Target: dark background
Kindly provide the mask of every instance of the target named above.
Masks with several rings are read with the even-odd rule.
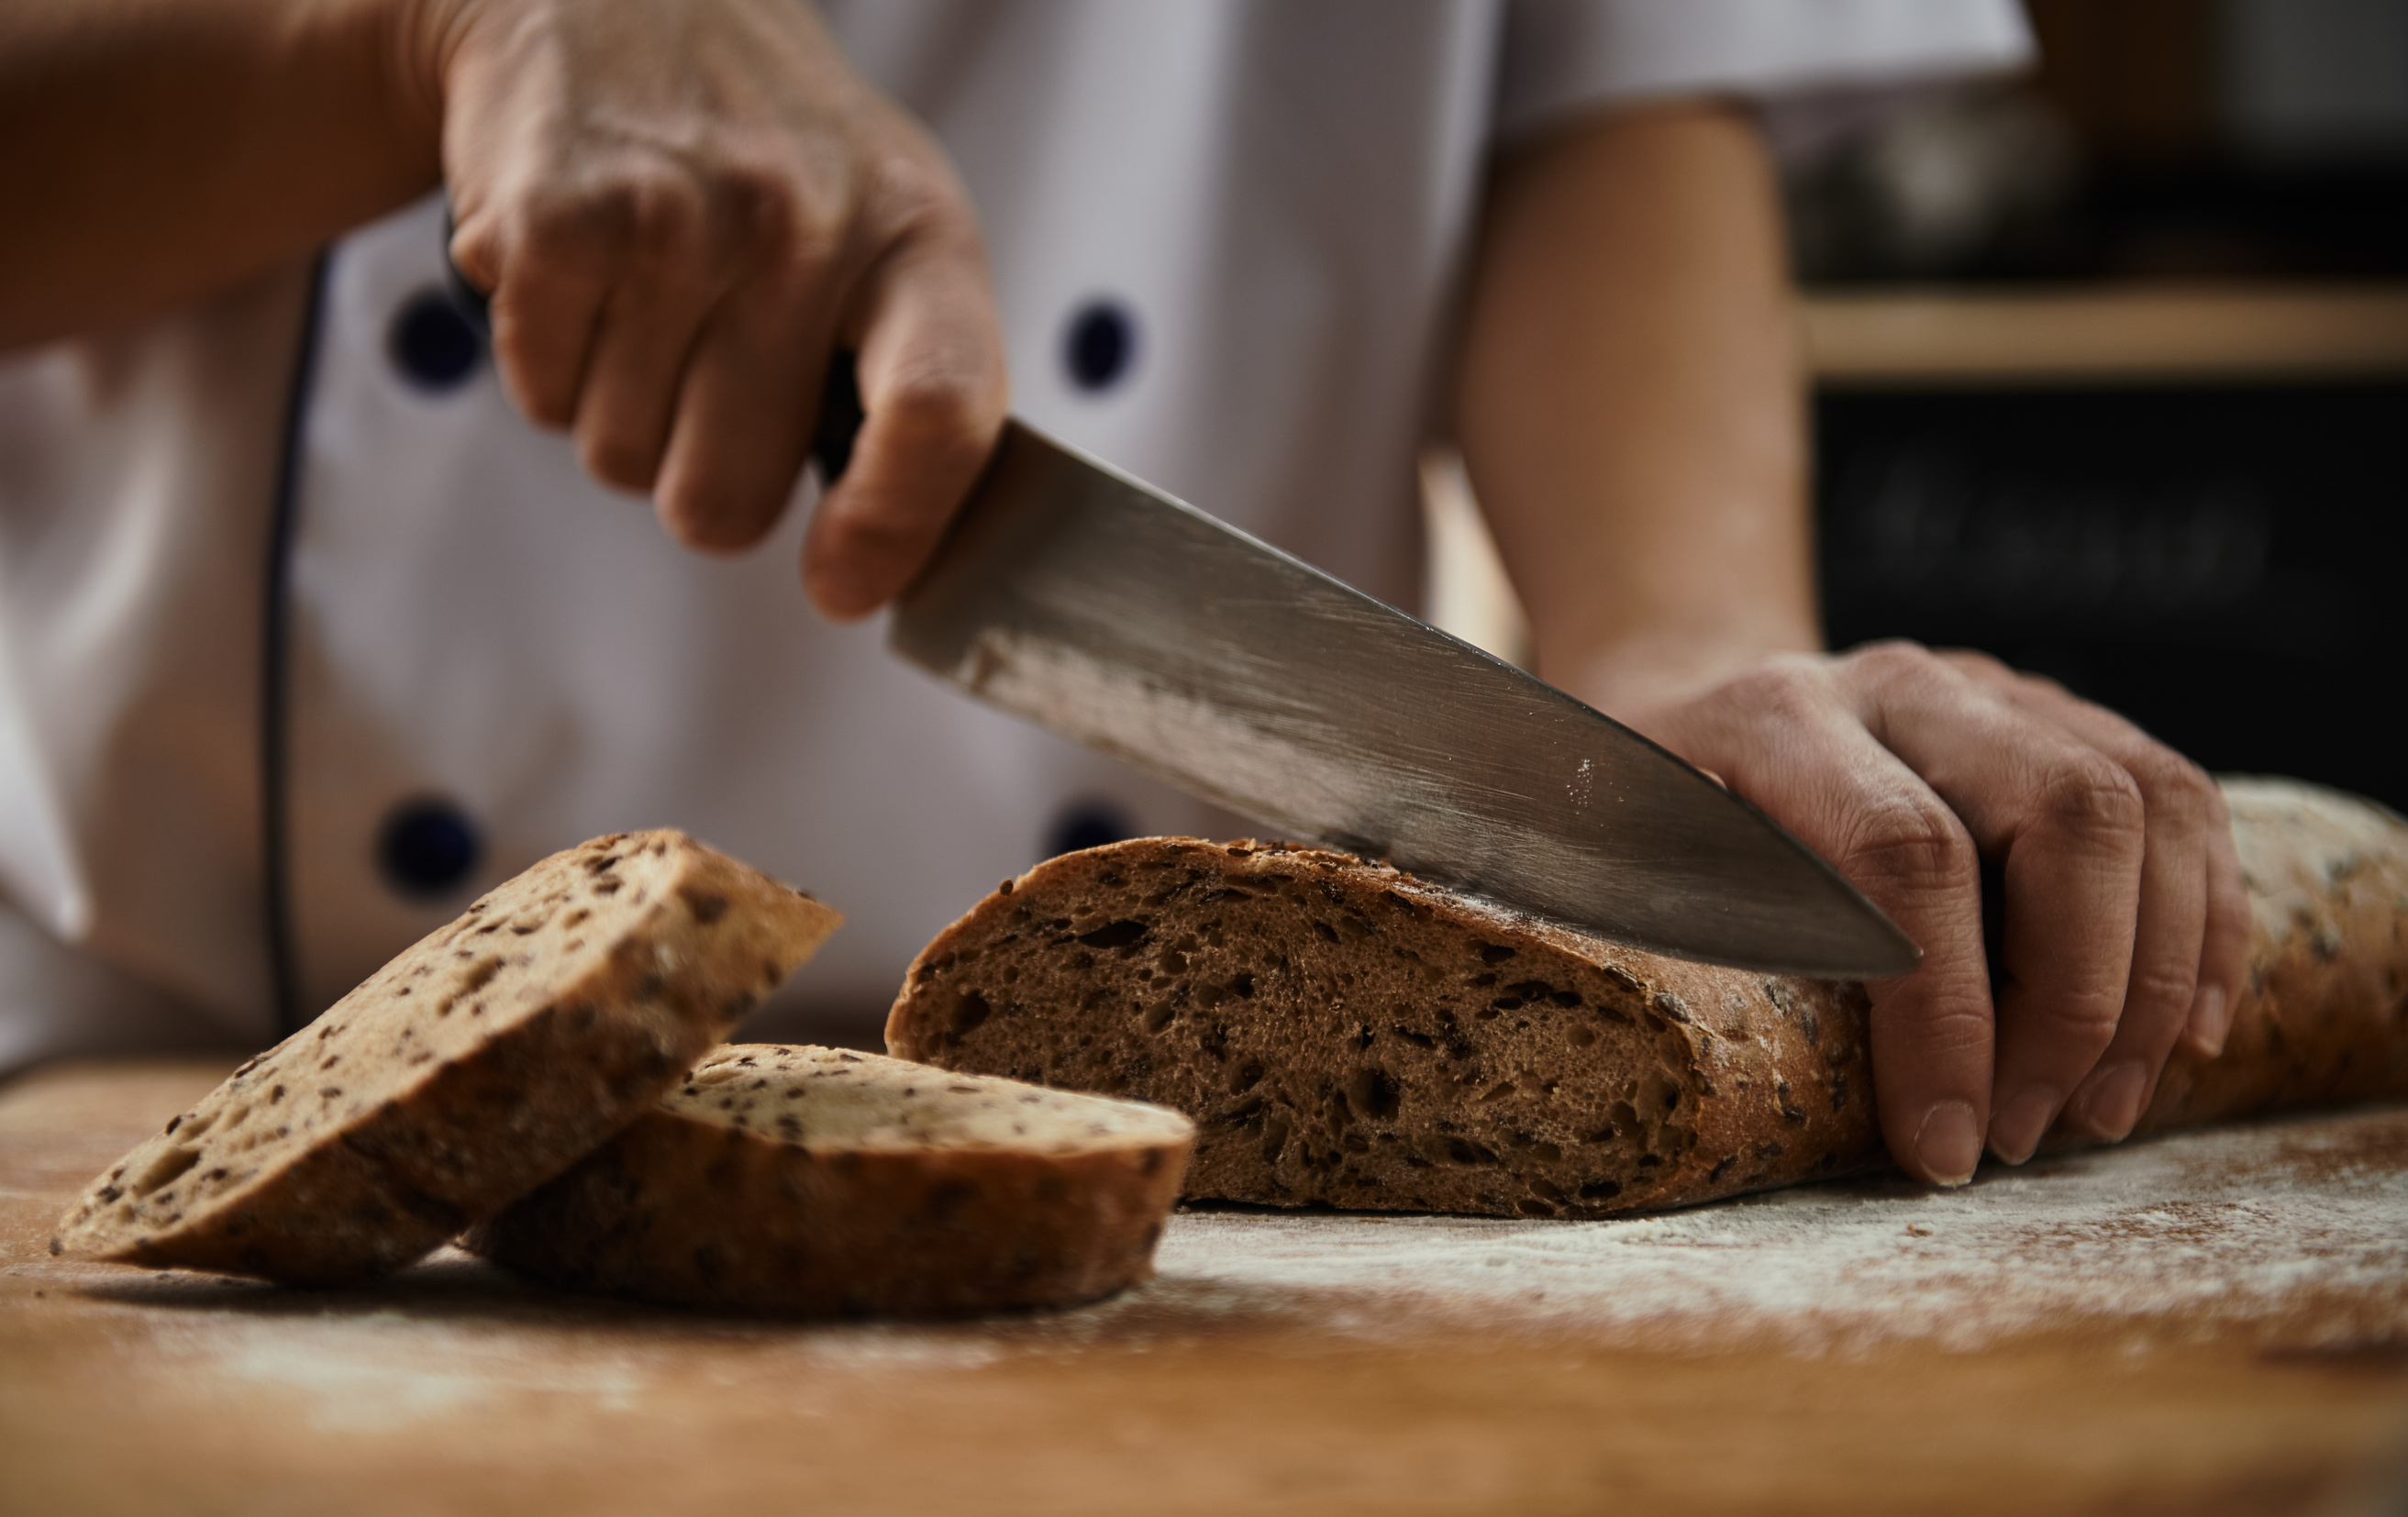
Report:
[[[2408,556],[2408,384],[2105,391],[1830,393],[1817,400],[1823,580],[1833,647],[1890,636],[1985,650],[2122,712],[2213,770],[2285,774],[2341,786],[2408,811],[2408,728],[2400,700],[2408,634],[2397,588]]]
[[[2398,693],[2408,647],[2396,585],[2408,552],[2408,371],[2370,380],[2275,383],[2200,374],[2144,384],[1826,389],[1815,401],[1826,615],[1834,647],[1893,635],[1988,651],[2122,711],[2214,770],[2286,773],[2350,789],[2408,811],[2408,754]],[[2408,0],[2034,0],[2044,61],[2037,76],[1940,98],[1791,171],[1788,187],[1801,281],[1814,288],[2108,289],[2183,283],[2303,286],[2408,282]]]

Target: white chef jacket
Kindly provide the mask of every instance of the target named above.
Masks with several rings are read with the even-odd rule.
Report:
[[[796,581],[806,495],[762,549],[730,561],[685,553],[659,533],[646,506],[585,479],[566,439],[532,429],[508,407],[489,359],[445,322],[442,202],[435,195],[348,236],[326,254],[136,327],[0,359],[0,1070],[80,1050],[268,1042],[502,878],[594,833],[681,826],[839,905],[850,921],[781,1003],[863,1020],[882,1011],[915,950],[993,885],[1068,841],[1229,824],[1119,766],[979,707],[882,653],[879,626],[832,627],[810,613]],[[960,167],[987,234],[1019,415],[1389,600],[1410,604],[1420,578],[1412,469],[1487,156],[1499,141],[1623,101],[1701,92],[1767,94],[2013,65],[2029,46],[2012,0],[830,0],[831,29],[862,71],[931,124]],[[468,854],[394,853],[401,816],[436,817]]]

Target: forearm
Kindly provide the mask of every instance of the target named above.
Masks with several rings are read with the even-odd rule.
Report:
[[[0,242],[0,349],[139,318],[302,253],[439,182],[440,114],[433,70],[433,8],[415,0],[15,0],[0,10],[0,141],[7,144],[5,193],[12,229]]]
[[[1798,359],[1777,203],[1769,166],[1752,124],[1724,107],[1691,104],[1612,116],[1530,147],[1499,167],[1484,218],[1454,401],[1454,422],[1471,479],[1531,621],[1539,673],[1612,711],[1691,687],[1769,652],[1819,647],[1803,485],[1805,449]]]

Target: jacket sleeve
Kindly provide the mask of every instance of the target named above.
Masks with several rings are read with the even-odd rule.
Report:
[[[2018,67],[2029,62],[2034,49],[2028,27],[2014,0],[1512,0],[1506,18],[1495,132],[1501,140],[1520,136],[1565,116],[1627,102],[1697,94],[1734,95],[1761,100],[1802,93],[1890,89]]]

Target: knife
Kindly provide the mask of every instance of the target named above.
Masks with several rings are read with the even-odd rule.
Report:
[[[1357,854],[1584,934],[1670,955],[1767,972],[1870,980],[1912,971],[1920,949],[1834,869],[1764,814],[1686,762],[1552,686],[1014,419],[928,566],[899,599],[888,629],[890,650],[976,697],[1116,757],[1284,837]],[[847,354],[831,370],[813,448],[824,480],[842,474],[862,413]]]
[[[1668,751],[1531,676],[1014,419],[931,562],[899,600],[888,630],[891,650],[973,695],[1114,756],[1283,836],[1355,853],[1585,934],[1670,955],[1770,972],[1872,980],[1912,971],[1921,950],[1829,866],[1761,812]],[[853,353],[837,351],[825,375],[810,451],[824,485],[843,475],[864,418]],[[489,334],[487,297],[447,262],[454,301],[480,336]]]

